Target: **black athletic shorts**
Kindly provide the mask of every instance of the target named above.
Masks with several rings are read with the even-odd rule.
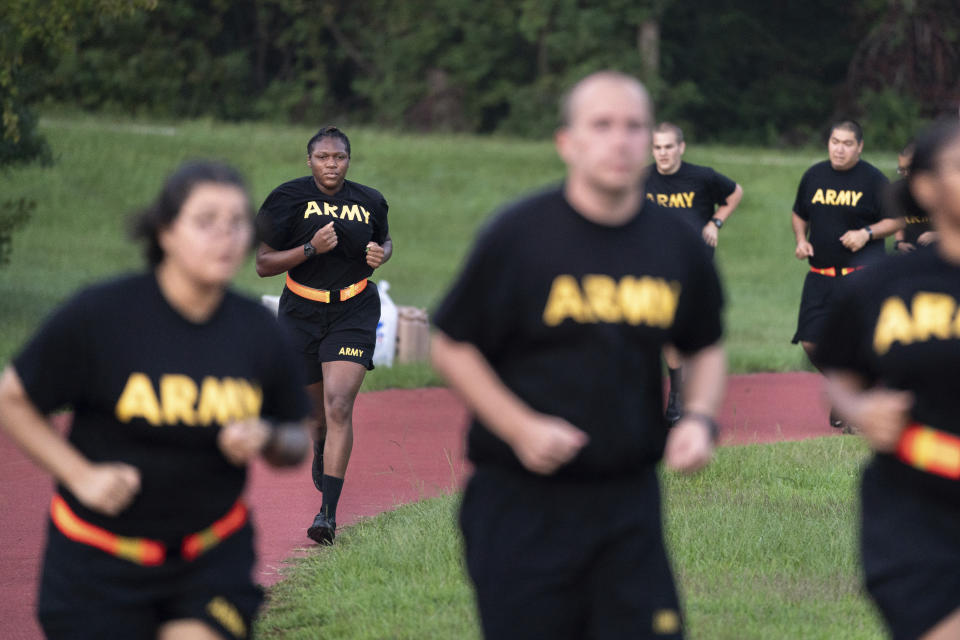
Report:
[[[375,369],[372,361],[376,340],[376,332],[380,317],[380,300],[376,285],[370,282],[361,294],[342,302],[324,303],[296,299],[295,304],[285,304],[285,300],[281,299],[278,320],[287,330],[294,348],[302,354],[308,385],[323,380],[322,362],[347,361],[359,363],[369,370]],[[297,296],[285,289],[282,296]]]
[[[249,523],[192,562],[176,558],[156,567],[141,566],[88,545],[69,540],[50,522],[38,600],[38,619],[48,639],[93,640],[112,638],[155,640],[158,628],[166,622],[181,619],[200,619],[228,639],[251,637],[253,620],[263,598],[262,590],[251,580],[255,560],[252,529]]]
[[[883,616],[895,640],[920,637],[960,607],[960,508],[943,498],[922,495],[914,488],[895,481],[885,470],[883,461],[875,460],[865,470],[861,488],[861,555],[867,589]]]
[[[682,638],[682,621],[672,574],[662,540],[659,483],[652,467],[639,477],[592,483],[564,483],[497,469],[478,468],[465,489],[460,515],[468,571],[475,587],[477,603],[485,637],[501,639],[549,638],[553,639]]]
[[[837,290],[842,278],[854,277],[853,275],[833,277],[823,275],[808,271],[803,286],[796,333],[792,339],[792,343],[806,342],[817,343],[826,323]]]

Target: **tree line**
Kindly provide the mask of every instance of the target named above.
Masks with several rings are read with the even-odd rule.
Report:
[[[43,155],[45,143],[35,134],[34,109],[47,101],[93,110],[163,117],[212,117],[229,120],[264,119],[295,123],[361,124],[410,131],[453,131],[534,137],[547,135],[556,127],[556,103],[563,88],[586,72],[600,68],[616,68],[644,78],[655,98],[661,118],[679,122],[696,141],[762,144],[805,144],[816,141],[829,120],[840,115],[862,118],[873,146],[898,147],[921,120],[952,108],[960,97],[960,15],[953,0],[860,0],[843,4],[830,0],[715,0],[709,4],[662,0],[326,0],[12,0],[0,9],[0,97],[3,101],[4,140],[0,148],[0,165],[12,157]]]

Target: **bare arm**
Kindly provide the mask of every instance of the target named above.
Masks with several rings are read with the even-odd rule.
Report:
[[[737,184],[734,190],[730,195],[727,196],[726,203],[718,207],[714,215],[715,218],[719,218],[724,223],[738,206],[742,200],[743,192],[741,185]]]
[[[300,463],[306,455],[310,442],[306,422],[271,424],[259,416],[229,423],[221,428],[218,434],[218,446],[225,457],[234,465],[244,466],[259,454],[271,465],[276,467],[293,466]]]
[[[905,228],[905,219],[902,217],[898,218],[886,218],[876,223],[869,225],[870,233],[865,228],[859,229],[849,230],[840,237],[841,243],[848,249],[854,252],[858,251],[864,247],[871,239],[881,239],[893,234]]]
[[[740,185],[736,184],[733,192],[727,196],[726,202],[715,210],[713,218],[719,219],[721,224],[726,221],[739,204],[742,199],[743,191]],[[707,245],[713,247],[717,247],[719,236],[719,229],[711,220],[702,228],[702,236]]]
[[[664,455],[665,462],[668,467],[681,472],[693,472],[705,466],[713,455],[714,443],[708,420],[713,420],[719,411],[724,395],[726,371],[726,359],[723,347],[718,343],[686,357],[684,390],[686,397],[684,415],[670,431]]]
[[[123,463],[92,463],[54,429],[47,418],[39,412],[28,396],[16,371],[12,366],[8,366],[0,378],[0,426],[21,450],[68,489],[85,506],[108,515],[116,515],[127,507],[140,490],[140,475],[138,469]]]
[[[368,243],[367,248],[366,262],[371,267],[375,269],[387,262],[393,254],[393,246],[392,239],[388,233],[382,246],[372,241]]]
[[[276,250],[261,241],[256,253],[256,272],[261,277],[273,276],[287,271],[309,259],[303,249],[304,245],[286,250]],[[338,245],[338,240],[332,221],[317,230],[310,242],[318,254],[326,253]]]
[[[796,242],[795,255],[799,260],[803,260],[813,256],[814,252],[813,245],[807,240],[808,228],[808,222],[792,211],[792,227],[795,237]]]
[[[470,409],[488,429],[509,445],[526,468],[536,473],[549,475],[571,460],[587,442],[588,436],[565,420],[536,412],[507,388],[478,349],[470,343],[454,341],[441,332],[436,332],[431,342],[431,357],[433,365]]]
[[[846,421],[859,428],[861,432],[873,449],[883,452],[893,451],[909,419],[909,410],[913,403],[913,396],[908,392],[866,387],[861,377],[849,371],[827,370],[826,375],[826,390],[828,398],[837,413]]]

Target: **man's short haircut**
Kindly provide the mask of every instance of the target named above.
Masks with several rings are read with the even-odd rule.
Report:
[[[908,156],[912,156],[915,150],[915,142],[912,140],[905,145],[899,153],[899,155],[904,157]]]
[[[684,137],[682,129],[678,126],[669,122],[660,122],[653,130],[653,134],[662,133],[674,133],[676,138],[676,142],[678,145],[684,141]]]
[[[631,75],[619,71],[609,70],[603,70],[587,75],[569,88],[562,95],[559,104],[560,127],[565,127],[569,125],[571,120],[573,98],[581,87],[588,82],[599,79],[605,79],[619,81],[637,86],[645,98],[652,112],[652,101],[645,87],[638,79]]]
[[[312,150],[315,144],[325,138],[333,138],[341,140],[343,142],[347,156],[350,157],[351,153],[351,148],[349,140],[344,132],[334,126],[325,126],[320,129],[307,143],[308,158],[312,154]]]
[[[857,121],[850,119],[840,120],[833,123],[830,128],[829,132],[830,136],[834,130],[839,129],[849,131],[853,133],[858,144],[863,141],[863,131],[861,126]]]

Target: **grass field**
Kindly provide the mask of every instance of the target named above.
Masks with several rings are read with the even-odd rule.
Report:
[[[852,438],[825,438],[800,442],[729,447],[719,450],[715,463],[693,478],[663,473],[667,539],[685,605],[689,639],[709,640],[796,639],[873,639],[883,637],[880,620],[860,590],[856,550],[856,486],[859,469],[867,453],[862,441]],[[261,637],[312,640],[318,638],[384,639],[479,638],[471,591],[462,567],[460,540],[454,523],[459,496],[447,496],[405,506],[345,530],[334,547],[315,549],[293,567],[288,577],[271,589],[270,603],[257,626]]]
[[[74,113],[47,113],[40,126],[54,148],[57,163],[51,169],[33,166],[0,174],[2,200],[26,197],[38,203],[29,225],[14,235],[12,262],[0,268],[0,363],[8,361],[48,311],[77,287],[118,271],[140,268],[139,249],[124,238],[125,215],[155,196],[164,176],[185,158],[210,157],[230,161],[248,176],[257,205],[278,183],[307,173],[305,144],[313,129],[263,124],[225,124],[206,121],[163,123],[119,120]],[[398,304],[431,307],[444,291],[471,242],[476,228],[504,202],[562,178],[562,167],[549,141],[539,142],[459,136],[405,136],[349,129],[354,153],[349,178],[378,187],[388,198],[396,256],[374,276],[391,281],[391,295]],[[794,259],[789,215],[798,179],[808,165],[826,156],[817,150],[793,151],[698,146],[692,142],[686,159],[712,166],[743,184],[744,201],[722,232],[718,260],[728,295],[727,341],[733,372],[797,370],[807,366],[800,350],[790,344],[805,265]],[[365,388],[412,387],[439,382],[427,366],[383,368],[368,376]],[[252,295],[280,292],[282,277],[259,279],[250,264],[240,275],[236,286]],[[892,154],[866,157],[889,172],[895,165]]]
[[[866,452],[858,440],[833,438],[815,441],[727,448],[706,472],[689,479],[666,474],[668,543],[673,551],[692,638],[880,638],[880,623],[859,591],[855,550],[855,477]],[[186,158],[208,157],[226,160],[246,173],[257,204],[279,183],[306,173],[304,146],[313,129],[248,123],[126,121],[73,113],[49,112],[40,122],[56,153],[54,168],[26,167],[0,174],[0,200],[28,198],[38,203],[29,225],[14,235],[12,261],[0,269],[0,364],[7,362],[47,313],[78,287],[119,271],[141,268],[140,250],[123,235],[126,214],[155,195],[165,174]],[[454,527],[456,495],[407,506],[345,530],[335,547],[313,552],[274,588],[260,630],[265,638],[477,638],[471,594],[461,568],[460,543]],[[350,178],[378,187],[388,198],[396,256],[376,276],[391,281],[391,295],[398,304],[431,307],[446,288],[479,226],[501,203],[561,178],[563,170],[549,142],[450,136],[403,136],[349,128],[354,150]],[[744,201],[722,233],[718,259],[727,290],[727,346],[733,372],[797,370],[808,366],[799,349],[790,345],[805,265],[794,259],[789,214],[797,182],[805,168],[826,155],[820,150],[792,151],[698,146],[693,142],[686,159],[715,167],[744,186]],[[422,386],[439,382],[428,365],[420,364],[377,369],[365,382],[365,389]],[[236,285],[251,295],[280,292],[281,278],[259,279],[249,264]],[[890,174],[895,165],[892,153],[866,157]]]

